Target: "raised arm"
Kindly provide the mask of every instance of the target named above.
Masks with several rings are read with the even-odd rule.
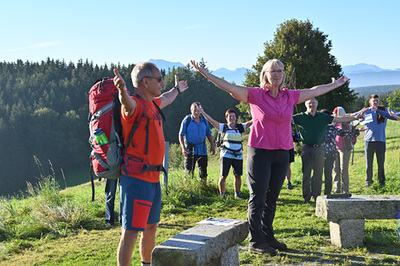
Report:
[[[304,89],[300,90],[300,95],[298,100],[298,104],[304,102],[309,99],[314,98],[327,93],[328,92],[341,86],[347,81],[347,77],[341,77],[338,79],[332,78],[332,82],[328,84],[320,85],[315,86],[309,89]]]
[[[338,116],[334,117],[333,121],[331,122],[339,123],[343,123],[350,122],[354,120],[360,119],[364,114],[367,108],[363,108],[357,115],[351,115],[341,116],[343,117]]]
[[[186,81],[179,81],[179,80],[176,74],[175,77],[175,86],[171,89],[168,91],[160,95],[161,101],[160,107],[161,109],[169,105],[175,100],[178,95],[184,92],[184,91],[188,89],[188,86]]]
[[[397,113],[393,111],[388,109],[388,112],[378,109],[376,109],[376,113],[387,118],[393,120],[397,120],[395,119],[399,120],[395,117],[397,116],[397,117],[399,116],[395,114]]]
[[[228,82],[208,72],[205,68],[201,67],[198,63],[193,60],[189,61],[195,69],[206,78],[216,85],[216,86],[225,91],[229,93],[231,96],[240,101],[247,102],[248,100],[248,91],[246,87],[235,85]]]
[[[212,118],[212,117],[205,112],[201,105],[200,105],[197,107],[205,118],[218,130],[219,130],[219,125],[220,123]]]
[[[393,117],[399,121],[400,121],[400,115],[399,117],[400,114],[399,113],[395,114],[397,113],[391,110],[389,110],[389,114]]]
[[[120,74],[117,69],[114,69],[114,73],[115,75],[114,80],[114,84],[117,88],[119,91],[119,99],[121,103],[123,112],[124,112],[127,117],[128,117],[132,116],[137,106],[136,101],[132,99],[129,95],[127,91],[126,84],[124,80]]]
[[[246,123],[246,130],[248,128],[252,125],[253,121],[251,120],[247,122]]]

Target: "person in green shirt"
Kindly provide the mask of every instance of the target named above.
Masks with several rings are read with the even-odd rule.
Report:
[[[301,138],[303,143],[301,156],[302,160],[302,166],[303,182],[302,186],[304,202],[305,204],[309,203],[311,199],[316,199],[321,193],[324,158],[324,149],[322,144],[324,140],[325,132],[327,125],[334,122],[343,123],[355,120],[362,116],[362,111],[356,116],[335,117],[321,112],[317,112],[318,101],[315,97],[305,102],[306,112],[300,113],[293,116],[293,119],[299,129]],[[311,176],[311,171],[314,174]]]

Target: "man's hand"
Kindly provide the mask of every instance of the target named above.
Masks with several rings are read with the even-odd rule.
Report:
[[[182,149],[182,154],[185,156],[183,157],[187,157],[189,153],[187,148],[185,147],[183,148]]]
[[[212,144],[210,148],[210,152],[213,156],[215,153],[215,148]]]
[[[114,80],[114,84],[120,92],[125,91],[126,91],[126,84],[124,80],[120,74],[117,69],[114,69],[114,73],[115,75]]]
[[[175,75],[175,87],[177,87],[179,89],[180,93],[181,93],[188,89],[189,88],[186,81],[179,81],[178,77],[179,76]]]

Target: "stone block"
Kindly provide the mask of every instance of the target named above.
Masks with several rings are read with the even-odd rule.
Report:
[[[320,217],[328,221],[333,221],[333,222],[345,219],[395,219],[400,209],[400,195],[354,195],[350,198],[328,199],[324,196],[318,196],[316,203],[316,216]]]
[[[340,220],[337,222],[330,222],[330,231],[331,243],[341,248],[349,248],[354,247],[363,246],[363,239],[365,224],[365,219],[349,219],[347,220]]]
[[[183,265],[188,266],[239,265],[239,257],[237,244],[241,243],[248,235],[248,222],[241,220],[233,220],[236,224],[230,225],[199,224],[169,239],[163,243],[155,247],[152,254],[152,266],[176,266]]]

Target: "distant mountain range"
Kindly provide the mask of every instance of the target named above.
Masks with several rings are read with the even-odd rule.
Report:
[[[383,69],[375,65],[360,63],[360,64],[345,66],[342,68],[345,76],[347,76],[350,80],[350,88],[358,92],[361,88],[374,86],[385,86],[390,85],[395,89],[400,86],[400,68],[393,70]],[[234,82],[240,86],[245,80],[245,75],[246,71],[254,71],[250,69],[244,68],[238,68],[234,70],[229,70],[225,68],[221,68],[216,70],[212,70],[213,74],[223,78],[230,82]],[[160,69],[164,69],[166,70],[179,67],[186,67],[182,63],[176,62],[171,62],[159,59],[159,60],[152,59],[148,61],[155,63]]]

